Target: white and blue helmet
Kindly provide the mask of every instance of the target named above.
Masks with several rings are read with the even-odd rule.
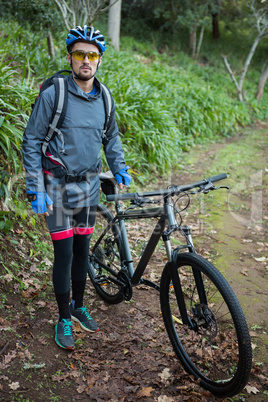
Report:
[[[104,37],[105,36],[101,34],[99,30],[95,30],[94,27],[89,27],[86,25],[82,26],[84,27],[77,26],[76,28],[70,30],[66,39],[65,38],[66,43],[67,51],[70,52],[73,45],[77,42],[82,42],[91,43],[98,47],[99,50],[102,55],[105,52],[106,48],[106,43]]]

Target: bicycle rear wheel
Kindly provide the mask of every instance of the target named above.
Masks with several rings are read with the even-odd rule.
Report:
[[[231,397],[240,392],[247,383],[251,368],[252,360],[251,340],[245,318],[237,298],[225,279],[213,265],[198,255],[190,253],[182,253],[177,255],[177,270],[188,315],[195,326],[194,330],[183,324],[171,278],[169,265],[167,264],[163,271],[161,280],[160,291],[161,307],[164,321],[167,331],[175,352],[187,372],[199,380],[202,387],[208,390],[216,396],[225,397]],[[200,301],[202,291],[198,292],[195,280],[198,276],[202,278],[206,297],[206,303]]]
[[[99,296],[107,302],[111,304],[116,304],[121,302],[124,298],[124,293],[118,281],[118,274],[121,269],[121,261],[125,260],[119,226],[115,223],[112,223],[113,219],[113,215],[103,204],[98,204],[95,226],[90,245],[89,262],[88,274]],[[110,225],[108,230],[100,240],[100,237],[109,224]]]

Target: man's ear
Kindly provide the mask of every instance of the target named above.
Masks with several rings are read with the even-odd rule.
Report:
[[[71,66],[71,57],[70,53],[67,53],[67,61]]]
[[[99,60],[99,67],[101,65],[102,59],[102,55]]]

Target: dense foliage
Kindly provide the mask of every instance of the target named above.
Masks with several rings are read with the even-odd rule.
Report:
[[[141,33],[133,23],[128,31],[132,36],[127,35],[126,19],[122,26],[121,49],[118,53],[109,46],[98,74],[100,79],[109,86],[115,99],[117,118],[127,161],[142,182],[148,174],[161,174],[179,166],[183,158],[183,152],[200,142],[215,140],[219,136],[229,136],[241,127],[258,119],[263,120],[268,118],[267,103],[268,97],[266,92],[261,102],[255,99],[257,85],[264,57],[264,45],[256,54],[256,62],[249,71],[245,84],[246,102],[237,102],[234,86],[221,61],[220,53],[232,49],[230,61],[242,66],[245,43],[251,44],[249,33],[236,27],[236,33],[240,40],[239,45],[231,41],[230,30],[222,30],[222,39],[215,44],[209,36],[209,32],[205,33],[206,37],[200,58],[194,61],[185,51],[183,44],[184,37],[183,30],[179,41],[172,40],[174,33],[162,28],[155,31],[144,28],[146,35],[141,38]],[[13,20],[1,23],[0,60],[0,172],[1,181],[0,196],[7,197],[9,179],[14,172],[22,170],[21,145],[22,136],[31,108],[31,104],[37,94],[40,83],[55,71],[67,67],[64,42],[65,30],[59,30],[54,37],[56,57],[53,61],[48,55],[46,38],[43,27],[38,33],[36,27],[32,29],[30,25],[23,26]],[[106,32],[106,22],[100,21],[98,25],[102,31]],[[39,7],[40,2],[36,1],[34,6]],[[41,14],[45,9],[39,8]]]

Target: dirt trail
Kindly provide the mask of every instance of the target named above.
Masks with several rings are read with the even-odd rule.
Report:
[[[255,361],[261,362],[267,366],[268,356],[268,240],[267,232],[268,218],[268,186],[267,171],[268,129],[265,125],[260,131],[253,132],[252,130],[243,133],[220,144],[218,143],[208,147],[202,147],[190,154],[185,165],[190,170],[189,179],[205,177],[224,172],[228,173],[228,179],[219,184],[230,186],[230,191],[220,190],[205,198],[199,208],[201,213],[197,230],[198,244],[201,249],[208,250],[209,257],[221,272],[225,275],[235,292],[240,302],[248,322],[254,344],[258,344],[254,352]]]
[[[12,236],[2,235],[0,245],[6,266],[18,276],[21,283],[11,280],[13,275],[0,266],[0,294],[3,302],[0,308],[0,401],[26,401],[132,401],[141,400],[162,402],[185,401],[217,401],[211,395],[192,382],[175,357],[169,342],[161,317],[158,292],[145,286],[134,288],[132,301],[109,307],[97,297],[89,281],[87,289],[88,303],[92,316],[99,322],[101,330],[95,334],[85,334],[75,325],[76,351],[69,353],[58,348],[54,341],[54,327],[57,315],[52,289],[49,262],[44,254],[38,262],[34,255],[29,258],[29,250],[35,250],[34,239],[30,242],[23,236],[23,231],[19,227]],[[193,200],[191,212],[186,216],[185,223],[189,222],[194,226],[193,237],[198,249],[203,256],[210,259],[225,275],[238,296],[250,327],[254,348],[254,364],[249,389],[231,400],[264,401],[268,398],[267,364],[268,358],[267,297],[268,281],[267,251],[268,247],[267,230],[268,213],[267,208],[267,127],[245,130],[243,134],[209,146],[195,147],[181,162],[181,169],[172,175],[165,184],[191,182],[223,172],[230,174],[226,183],[232,189],[227,193],[225,189]],[[159,255],[155,255],[146,274],[149,278],[158,281],[164,262]],[[22,291],[22,283],[30,285]],[[159,182],[152,187],[156,188],[163,184]],[[13,267],[19,267],[19,273]],[[45,235],[44,244],[48,241]],[[41,267],[47,265],[45,270]]]

